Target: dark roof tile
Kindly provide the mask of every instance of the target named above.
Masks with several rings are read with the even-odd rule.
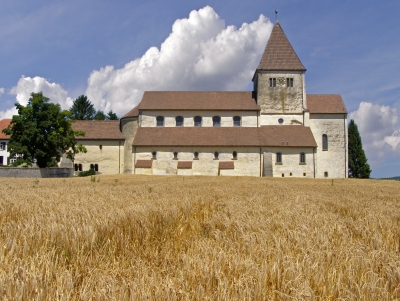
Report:
[[[78,120],[73,122],[72,126],[73,130],[80,130],[85,132],[85,136],[81,137],[79,136],[75,138],[78,140],[125,140],[119,128],[120,122],[119,120],[111,120],[107,121],[99,120]]]
[[[341,96],[333,94],[306,94],[307,107],[311,114],[314,113],[318,113],[343,114],[347,113],[345,105]]]
[[[6,128],[10,125],[11,121],[11,119],[3,119],[1,120],[0,121],[0,139],[4,139],[5,140],[10,139],[10,136],[3,133],[2,130]]]

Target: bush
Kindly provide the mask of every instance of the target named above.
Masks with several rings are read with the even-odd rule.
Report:
[[[90,169],[86,171],[79,172],[78,175],[80,177],[92,176],[96,174],[96,171],[94,169]]]
[[[23,167],[32,166],[31,162],[28,161],[21,158],[17,158],[17,160],[12,163],[11,166],[16,167]]]

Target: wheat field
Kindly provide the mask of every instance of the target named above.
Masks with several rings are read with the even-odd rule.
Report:
[[[84,178],[52,179],[0,179],[1,194],[0,207],[0,300],[400,300],[400,181],[248,178],[230,177],[187,177],[116,175]]]

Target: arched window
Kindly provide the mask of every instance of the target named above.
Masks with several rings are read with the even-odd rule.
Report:
[[[233,125],[236,126],[241,126],[241,117],[239,116],[234,116],[233,119]]]
[[[162,116],[157,116],[156,119],[157,123],[157,127],[163,127],[164,125],[164,117]]]
[[[177,128],[179,126],[183,126],[183,120],[184,120],[182,116],[177,116],[176,119],[176,124]]]
[[[200,116],[195,116],[194,119],[194,126],[201,127],[202,125],[202,117]]]
[[[77,170],[78,172],[79,166],[78,164],[74,164],[74,168],[76,172]]]
[[[235,151],[233,151],[232,156],[233,159],[237,159],[237,152]]]
[[[282,154],[283,153],[280,152],[276,153],[276,163],[282,163]]]
[[[305,154],[306,153],[302,152],[300,154],[300,163],[306,163],[306,159]]]
[[[152,159],[156,159],[157,157],[157,153],[158,152],[154,151],[152,153]]]
[[[220,154],[216,151],[215,153],[214,151],[214,159],[218,159],[219,155]]]
[[[177,160],[178,158],[178,152],[174,152],[173,155],[173,159]]]
[[[82,164],[79,164],[78,168],[79,166],[78,170],[79,168],[79,171],[81,171],[83,170]]]
[[[215,127],[219,127],[220,125],[221,120],[220,116],[214,116],[213,119],[213,126]]]
[[[98,172],[99,171],[98,164],[95,164],[94,167],[95,171]]]
[[[199,158],[199,154],[196,150],[196,152],[194,152],[194,159],[198,159]]]
[[[322,150],[328,150],[328,138],[326,134],[323,134],[322,137]]]
[[[90,170],[94,170],[94,164],[90,164]]]

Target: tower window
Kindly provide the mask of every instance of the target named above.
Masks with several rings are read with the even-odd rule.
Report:
[[[269,78],[269,87],[276,87],[276,78]]]
[[[287,87],[293,87],[293,78],[288,78],[287,77],[286,82]]]
[[[276,163],[282,163],[282,154],[283,153],[280,152],[276,153]]]
[[[221,120],[220,116],[214,116],[213,119],[213,126],[215,127],[219,127],[220,125]]]
[[[306,164],[304,163],[306,163],[306,159],[305,154],[306,153],[302,152],[300,154],[300,163]]]
[[[178,116],[174,119],[176,119],[176,124],[177,128],[179,126],[183,126],[183,118],[182,116]]]
[[[322,150],[323,150],[327,151],[328,149],[328,138],[326,134],[323,134],[322,137]]]
[[[156,119],[157,127],[163,127],[164,125],[164,117],[162,116],[157,116]]]
[[[241,117],[239,116],[234,116],[233,119],[233,125],[236,126],[241,126]]]
[[[194,119],[194,126],[201,127],[202,125],[202,117],[200,116],[195,116]]]

